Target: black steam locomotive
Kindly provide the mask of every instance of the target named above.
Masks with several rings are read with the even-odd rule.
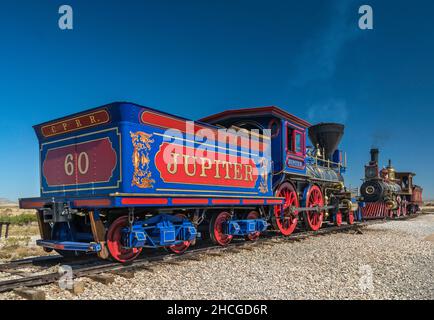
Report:
[[[399,216],[416,213],[422,203],[422,187],[413,184],[413,178],[416,173],[408,172],[396,172],[390,159],[387,168],[379,169],[379,149],[371,149],[371,161],[365,167],[365,178],[360,190],[362,199],[365,204],[362,208],[362,212],[363,218],[378,218]]]

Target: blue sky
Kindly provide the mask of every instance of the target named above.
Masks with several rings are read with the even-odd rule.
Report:
[[[434,3],[430,1],[358,1],[354,0],[260,1],[246,0],[186,1],[106,1],[5,0],[0,2],[0,91],[2,115],[0,119],[0,196],[11,199],[39,195],[38,148],[32,125],[113,101],[131,101],[194,119],[229,108],[275,105],[312,122],[337,121],[345,123],[346,131],[342,146],[348,153],[350,167],[347,176],[347,184],[358,186],[372,146],[381,147],[381,161],[392,158],[398,170],[411,170],[417,173],[416,181],[424,187],[426,198],[434,198],[433,142],[434,110]],[[58,28],[58,7],[68,3],[74,8],[74,30],[63,31]],[[358,7],[363,4],[372,5],[374,13],[374,30],[358,30]]]

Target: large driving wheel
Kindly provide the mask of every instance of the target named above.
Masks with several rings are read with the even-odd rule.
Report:
[[[324,207],[324,200],[323,195],[320,188],[315,185],[311,185],[307,191],[305,197],[305,207],[311,208],[320,207]],[[324,216],[324,211],[322,210],[318,212],[318,210],[312,210],[304,212],[304,219],[305,225],[308,230],[316,231],[321,228]]]
[[[299,208],[299,201],[297,193],[292,184],[285,182],[280,185],[276,192],[276,197],[281,197],[285,198],[283,206],[279,205],[274,207],[274,216],[272,220],[273,227],[278,230],[284,235],[287,236],[291,235],[294,231],[297,225],[298,221],[298,211],[292,211],[291,207]],[[283,216],[282,213],[282,206],[283,208]]]

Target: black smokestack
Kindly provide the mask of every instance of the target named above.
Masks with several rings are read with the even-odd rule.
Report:
[[[318,145],[324,149],[325,153],[326,159],[331,160],[333,154],[337,148],[341,140],[344,133],[344,125],[335,123],[321,123],[316,125],[312,126],[308,129],[308,134],[310,139],[314,146]]]
[[[371,162],[374,163],[378,163],[379,157],[379,149],[375,148],[374,148],[370,150],[371,158]]]

